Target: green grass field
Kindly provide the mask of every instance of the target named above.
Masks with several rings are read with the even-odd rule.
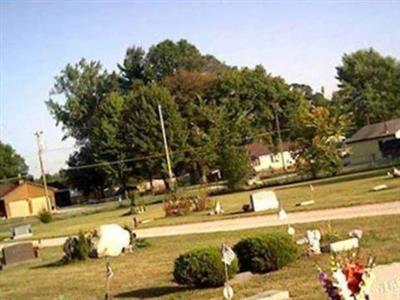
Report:
[[[110,259],[114,274],[111,285],[111,294],[116,299],[221,299],[221,288],[209,289],[193,289],[177,286],[173,281],[172,271],[174,259],[180,254],[191,249],[211,245],[219,245],[223,242],[231,245],[237,242],[240,238],[274,230],[285,230],[286,227],[231,232],[150,239],[151,247]],[[105,278],[105,262],[101,259],[75,263],[64,266],[52,266],[62,255],[61,247],[45,249],[41,251],[42,262],[26,265],[11,267],[0,272],[0,283],[1,299],[7,300],[30,299],[56,299],[62,295],[67,299],[103,299]],[[315,262],[322,266],[327,266],[329,254],[324,254],[314,257],[303,257],[281,270],[264,275],[256,275],[250,280],[232,284],[236,295],[235,299],[241,299],[268,289],[288,289],[293,299],[306,300],[326,299],[317,280],[317,271],[315,267]],[[359,228],[364,229],[364,235],[361,241],[361,253],[365,256],[370,254],[376,256],[378,265],[400,260],[400,232],[398,228],[400,216],[389,216],[375,217],[331,222],[332,227],[345,237],[350,229]],[[311,224],[296,225],[296,238],[302,237],[306,229],[317,228],[326,228],[327,223],[320,222]]]
[[[290,212],[340,207],[394,201],[400,200],[400,178],[392,179],[382,176],[374,176],[367,178],[355,179],[337,182],[333,181],[324,181],[314,184],[314,192],[311,192],[308,185],[297,185],[293,187],[281,187],[275,188],[278,197],[282,202],[285,209]],[[75,234],[82,230],[91,230],[102,224],[116,223],[121,224],[131,224],[132,216],[126,216],[128,208],[117,208],[115,203],[111,203],[108,208],[99,212],[60,217],[48,224],[42,224],[35,218],[29,218],[21,220],[0,221],[0,238],[8,236],[11,227],[20,223],[33,223],[34,238],[52,237]],[[220,216],[209,216],[207,211],[180,217],[165,217],[161,203],[148,205],[145,213],[138,216],[142,220],[152,220],[151,222],[141,225],[141,227],[150,227],[197,222],[211,221],[219,219],[240,217],[274,213],[270,211],[257,213],[241,213],[242,204],[249,203],[249,195],[255,191],[247,191],[216,196],[212,197],[214,201],[220,201],[225,213]],[[371,188],[379,184],[387,184],[389,189],[377,192],[370,192]],[[316,201],[314,205],[299,207],[294,206],[298,202],[312,200]]]

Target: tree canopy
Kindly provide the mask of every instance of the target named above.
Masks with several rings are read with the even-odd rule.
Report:
[[[345,54],[342,59],[342,64],[337,67],[337,78],[339,82],[339,89],[335,95],[343,106],[346,112],[353,112],[356,129],[364,125],[391,119],[400,116],[400,62],[394,58],[389,56],[384,56],[372,48],[365,50],[360,50],[350,54]]]
[[[275,134],[276,126],[275,119],[279,117],[284,141],[298,143],[298,157],[314,176],[319,169],[326,173],[336,173],[340,165],[340,158],[335,138],[347,132],[349,111],[354,114],[355,129],[367,123],[400,115],[399,83],[400,79],[399,62],[390,57],[384,57],[374,50],[363,50],[344,55],[342,63],[337,69],[340,86],[332,101],[326,98],[322,87],[320,92],[303,83],[287,83],[283,78],[270,74],[261,64],[251,68],[239,68],[225,64],[210,54],[204,54],[192,44],[185,40],[174,41],[165,40],[145,50],[135,45],[128,48],[116,72],[105,71],[100,62],[83,59],[75,64],[68,64],[55,79],[55,83],[47,105],[57,124],[61,124],[66,137],[74,138],[79,148],[69,159],[69,178],[83,189],[100,191],[106,187],[126,187],[128,183],[155,178],[166,178],[167,172],[158,109],[159,104],[162,108],[171,156],[174,175],[190,174],[193,182],[206,181],[206,174],[216,168],[222,169],[226,177],[230,176],[234,185],[242,181],[231,174],[237,168],[244,177],[248,175],[247,168],[248,162],[244,157],[243,144],[262,139],[275,148],[278,142]],[[77,168],[83,165],[96,165],[92,168]],[[228,160],[232,162],[233,169],[226,165]]]
[[[28,167],[25,162],[24,158],[18,154],[16,152],[11,146],[0,141],[0,179],[14,178],[20,175],[27,175]]]

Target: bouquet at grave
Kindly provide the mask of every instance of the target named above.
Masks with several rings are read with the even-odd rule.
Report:
[[[329,300],[370,300],[369,295],[371,286],[373,279],[372,269],[374,260],[372,257],[368,258],[367,262],[365,263],[357,257],[357,253],[353,253],[350,257],[343,258],[339,256],[335,256],[331,257],[330,261],[331,277],[319,267],[319,280],[324,288]]]

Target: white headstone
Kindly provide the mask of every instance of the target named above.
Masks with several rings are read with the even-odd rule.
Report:
[[[349,239],[333,243],[330,244],[330,248],[331,252],[336,252],[347,251],[359,247],[358,239],[356,238],[352,238],[350,239]]]
[[[275,193],[272,191],[262,191],[260,192],[254,193],[250,195],[251,206],[252,210],[256,212],[271,209],[276,209],[279,207],[279,203]]]
[[[94,238],[95,246],[97,251],[98,257],[111,256],[116,256],[120,255],[124,248],[128,248],[130,244],[130,235],[128,231],[124,229],[120,225],[114,224],[109,224],[107,225],[102,225],[96,230],[96,234]]]
[[[377,266],[373,268],[374,279],[371,286],[370,297],[371,300],[389,300],[400,299],[400,263],[393,263],[389,265],[383,265]]]

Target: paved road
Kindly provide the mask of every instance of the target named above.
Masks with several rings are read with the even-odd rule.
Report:
[[[218,232],[242,230],[255,228],[277,226],[287,224],[297,224],[314,222],[326,220],[348,219],[360,217],[367,217],[371,216],[400,214],[400,201],[387,203],[367,205],[330,209],[290,213],[287,220],[283,222],[279,220],[277,215],[270,215],[238,218],[232,219],[226,219],[217,221],[158,227],[138,229],[136,231],[138,237],[145,238],[180,235]],[[34,241],[35,244],[39,243],[41,247],[49,247],[62,245],[67,237],[61,237],[59,238],[44,239],[40,241]]]

